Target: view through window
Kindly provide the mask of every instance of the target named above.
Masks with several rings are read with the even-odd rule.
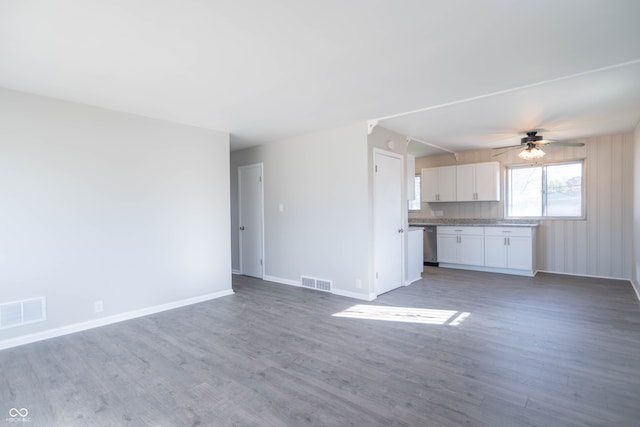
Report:
[[[421,210],[421,176],[417,174],[414,178],[414,200],[409,200],[408,205],[409,203],[409,210]]]
[[[507,181],[508,190],[507,199],[507,217],[584,217],[583,188],[583,161],[529,166],[516,166],[508,168]]]

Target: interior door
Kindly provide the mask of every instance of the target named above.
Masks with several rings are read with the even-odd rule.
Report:
[[[405,205],[402,200],[403,176],[402,157],[391,153],[376,151],[374,158],[374,232],[375,294],[379,295],[401,286],[403,282],[404,260],[404,239],[403,210]]]
[[[263,164],[255,164],[254,165],[242,166],[238,168],[239,184],[239,234],[240,268],[241,274],[260,278],[264,277],[263,230]]]

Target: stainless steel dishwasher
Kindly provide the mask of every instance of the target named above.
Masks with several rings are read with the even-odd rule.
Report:
[[[423,253],[424,264],[432,266],[438,266],[437,249],[437,226],[424,226]]]

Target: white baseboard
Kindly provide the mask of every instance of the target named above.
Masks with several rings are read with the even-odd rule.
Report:
[[[298,281],[287,279],[277,277],[273,276],[269,276],[265,275],[262,280],[278,283],[292,286],[299,287],[301,286],[301,283]]]
[[[369,301],[373,301],[377,296],[373,294],[365,294],[347,291],[342,290],[338,289],[332,289],[331,293],[335,295],[347,297],[355,299]],[[264,276],[263,280],[278,283],[297,287],[301,287],[301,283],[298,281],[271,276]]]
[[[631,284],[636,294],[638,300],[640,301],[640,285],[633,280],[631,280]]]
[[[241,275],[241,274],[240,270],[236,269],[232,269],[232,274],[235,275]]]
[[[613,277],[605,276],[599,276],[595,275],[583,274],[564,272],[553,271],[541,270],[537,270],[537,272],[541,273],[545,273],[563,275],[579,277],[585,277],[603,279],[612,280],[631,281],[633,285],[633,282],[628,278]]]
[[[523,270],[489,267],[472,265],[456,264],[444,263],[440,262],[439,265],[440,268],[445,268],[467,270],[485,272],[505,274],[522,276],[531,277],[535,276],[536,272],[532,270]]]
[[[86,330],[136,318],[193,304],[211,300],[234,294],[232,289],[226,290],[204,295],[163,304],[118,314],[84,322],[69,325],[47,330],[4,340],[0,341],[0,350],[6,349],[43,340]]]
[[[403,285],[404,286],[408,286],[413,283],[422,279],[422,277],[420,276],[409,280],[406,280]]]
[[[333,289],[331,293],[336,295],[355,299],[368,301],[372,301],[376,299],[378,297],[374,294],[366,294],[358,293],[337,289]]]

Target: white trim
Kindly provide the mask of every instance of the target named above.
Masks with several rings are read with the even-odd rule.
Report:
[[[419,109],[391,115],[369,120],[368,123],[377,123],[386,120],[442,108],[495,96],[505,94],[535,87],[547,84],[565,80],[605,71],[637,64],[640,62],[640,59],[636,59],[630,61],[612,65],[583,72],[568,75],[535,83],[498,91],[464,99],[454,101]]]
[[[331,294],[360,300],[371,301],[375,300],[378,297],[374,294],[366,294],[358,293],[336,289],[332,289]],[[273,276],[265,276],[263,280],[266,281],[282,284],[297,287],[301,287],[300,281],[291,280]]]
[[[300,287],[301,285],[302,284],[298,281],[271,276],[266,276],[266,274],[263,278],[264,281],[268,281],[287,285],[291,286]]]
[[[627,281],[631,282],[633,287],[633,283],[632,280],[628,278],[601,276],[585,274],[574,273],[554,271],[540,270],[537,272],[544,273],[573,276],[580,277],[585,277],[602,279],[613,280]]]
[[[241,189],[242,187],[241,170],[255,167],[259,167],[260,171],[261,186],[260,190],[261,218],[261,230],[262,234],[261,239],[261,256],[262,260],[261,269],[261,279],[263,279],[265,275],[265,267],[266,263],[265,258],[265,226],[264,203],[264,163],[262,162],[252,164],[239,166],[238,167],[238,223],[241,227],[240,220],[242,217],[242,198]],[[242,241],[241,230],[238,230],[239,254],[239,274],[243,274],[242,261]]]
[[[2,350],[73,333],[95,328],[136,318],[189,305],[211,300],[234,294],[232,289],[226,290],[162,304],[92,320],[73,324],[43,331],[21,336],[0,341],[0,350]]]
[[[240,275],[242,274],[240,270],[238,269],[232,269],[232,274],[235,275]]]
[[[403,286],[408,286],[417,281],[421,280],[423,278],[420,276],[413,279],[407,280],[404,282]]]
[[[634,281],[634,280],[629,281],[631,282],[632,287],[634,290],[636,294],[637,299],[640,301],[640,285],[635,282]]]
[[[477,271],[495,273],[515,275],[522,276],[530,277],[534,277],[537,271],[529,270],[525,270],[502,268],[489,267],[473,265],[456,264],[444,263],[440,262],[438,267],[444,268],[457,269]]]
[[[333,289],[331,293],[338,296],[346,297],[360,300],[371,301],[375,300],[378,297],[374,294],[364,294],[341,290],[339,289]]]

